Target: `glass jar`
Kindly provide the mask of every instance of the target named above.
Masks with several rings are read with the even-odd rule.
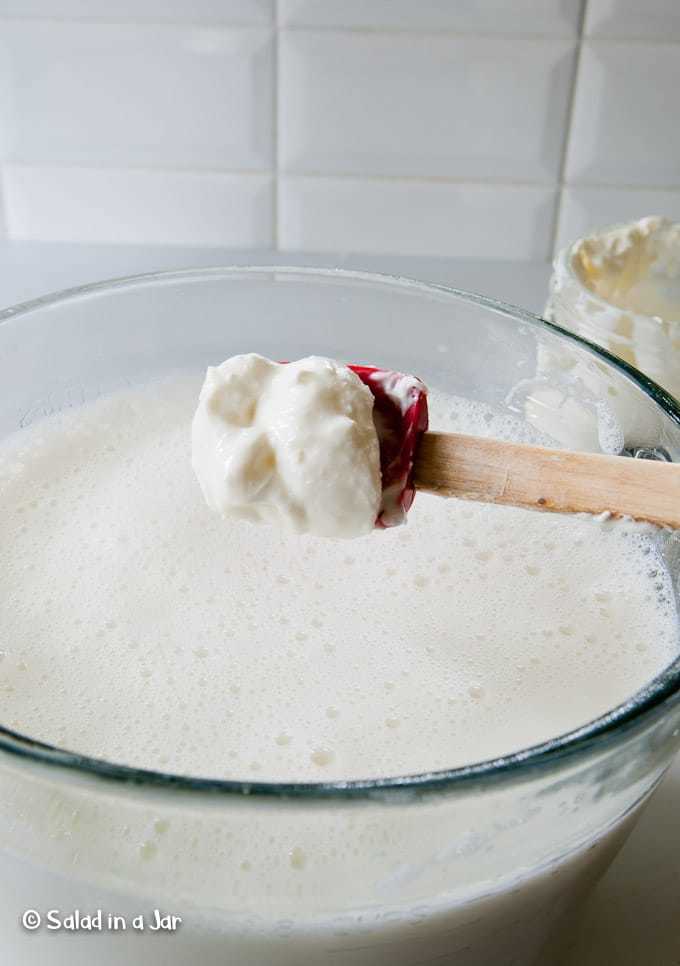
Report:
[[[210,780],[134,769],[68,752],[0,727],[0,945],[3,961],[15,964],[183,964],[256,966],[314,964],[415,966],[426,961],[471,966],[547,963],[549,938],[608,865],[680,744],[680,664],[678,660],[632,699],[572,733],[501,758],[445,771],[366,781],[296,784]],[[633,424],[648,448],[680,459],[680,411],[673,400],[630,368],[575,336],[501,303],[434,285],[351,272],[259,267],[175,272],[93,285],[7,310],[0,315],[0,436],[65,407],[179,368],[201,372],[209,362],[246,349],[283,359],[315,353],[417,372],[429,384],[523,420],[554,414],[552,440],[565,447],[617,437],[623,445]],[[603,437],[603,404],[622,393],[630,402],[619,426]],[[675,535],[659,533],[659,542],[675,583],[680,572],[680,545]],[[93,916],[97,934],[53,927],[76,910]],[[560,361],[547,396],[542,357]],[[563,419],[565,399],[573,418]]]
[[[678,226],[659,218],[648,218],[636,223],[605,228],[586,239],[580,239],[560,251],[554,261],[545,318],[562,326],[607,349],[657,382],[676,397],[680,397],[680,232]],[[609,251],[597,252],[594,264],[584,252],[584,244],[605,246],[609,238]],[[578,267],[585,264],[594,268],[592,288],[587,284],[588,274]],[[626,243],[630,236],[638,239],[638,248]]]

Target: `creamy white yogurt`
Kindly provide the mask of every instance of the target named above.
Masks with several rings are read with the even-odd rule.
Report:
[[[373,529],[382,502],[379,443],[373,420],[373,394],[349,368],[326,358],[310,357],[283,365],[256,354],[237,355],[208,370],[193,421],[192,438],[192,462],[208,506],[225,517],[277,524],[295,532],[328,537],[357,537]]]
[[[571,250],[571,262],[574,270],[586,288],[619,309],[656,318],[660,321],[680,321],[680,225],[662,217],[650,216],[631,223],[617,226],[590,235],[574,243]]]

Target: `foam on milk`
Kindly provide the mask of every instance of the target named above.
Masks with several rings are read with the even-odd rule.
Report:
[[[670,581],[656,548],[654,529],[636,524],[539,514],[418,495],[406,528],[371,533],[351,543],[291,535],[239,521],[223,521],[207,510],[189,462],[189,430],[200,378],[184,376],[140,389],[128,390],[22,430],[0,448],[0,594],[4,604],[0,627],[2,723],[39,739],[121,763],[213,777],[307,781],[403,774],[451,767],[515,750],[579,726],[629,697],[677,655],[678,635]],[[503,438],[543,442],[524,424],[467,401],[431,394],[431,426]]]

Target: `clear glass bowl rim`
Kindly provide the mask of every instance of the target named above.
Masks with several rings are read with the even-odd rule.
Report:
[[[387,799],[395,792],[399,800],[423,794],[478,790],[508,779],[520,781],[587,752],[603,750],[665,714],[668,707],[680,700],[680,656],[659,675],[628,700],[578,729],[510,754],[451,769],[385,778],[327,782],[260,782],[204,778],[131,767],[80,754],[25,736],[0,724],[0,751],[102,780],[209,795],[220,793],[233,796],[318,799]],[[680,404],[664,389],[624,361],[578,335],[521,308],[498,300],[438,283],[424,282],[404,276],[331,268],[273,265],[229,265],[192,269],[152,272],[119,277],[62,290],[0,310],[0,324],[39,309],[121,289],[174,281],[257,275],[286,274],[328,280],[339,280],[374,283],[410,291],[450,296],[453,304],[457,300],[484,307],[517,323],[552,332],[622,373],[649,397],[680,428]]]

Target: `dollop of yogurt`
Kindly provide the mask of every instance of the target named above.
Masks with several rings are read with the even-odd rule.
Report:
[[[235,517],[282,526],[292,531],[326,537],[353,538],[373,530],[381,506],[382,492],[379,441],[373,418],[374,395],[348,367],[327,358],[312,356],[290,363],[279,363],[253,353],[234,356],[207,371],[192,426],[192,464],[208,506],[224,517]]]
[[[648,216],[637,221],[612,227],[578,240],[571,248],[571,261],[573,269],[585,287],[609,303],[621,309],[667,321],[680,320],[680,225],[660,216]]]

